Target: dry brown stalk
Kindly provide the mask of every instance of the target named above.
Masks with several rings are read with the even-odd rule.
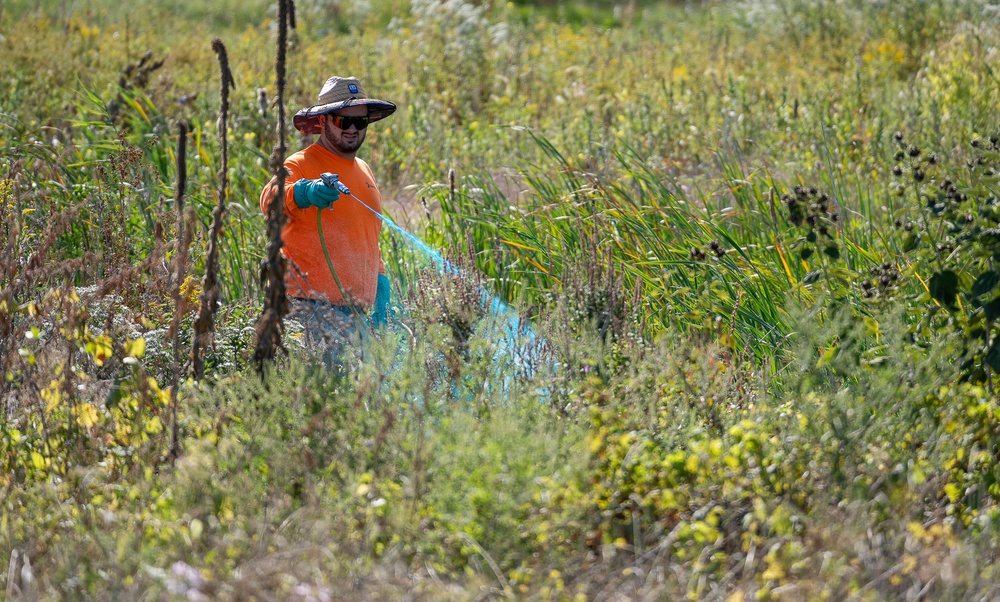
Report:
[[[194,325],[194,339],[192,347],[192,361],[195,380],[201,380],[204,375],[204,351],[210,343],[214,327],[214,317],[219,305],[220,290],[217,274],[219,266],[219,238],[222,228],[223,215],[226,207],[228,187],[228,142],[227,129],[229,105],[229,89],[235,89],[235,83],[230,69],[227,51],[221,39],[215,38],[212,43],[212,48],[216,52],[220,65],[221,83],[220,98],[220,114],[218,125],[221,149],[221,170],[219,176],[218,202],[213,212],[213,223],[207,243],[205,274],[203,280],[199,314]]]
[[[177,413],[180,366],[180,353],[179,324],[183,309],[181,301],[181,292],[190,237],[185,233],[184,196],[186,184],[186,149],[187,125],[182,122],[179,126],[179,134],[176,158],[176,169],[177,177],[175,201],[178,216],[177,231],[177,239],[180,246],[176,255],[172,277],[172,294],[174,305],[174,314],[170,331],[173,341],[173,350],[174,354],[171,392],[172,410],[172,432],[171,457],[175,459],[179,456]]]
[[[271,156],[271,167],[276,177],[276,185],[271,189],[275,191],[267,207],[267,227],[268,241],[266,257],[261,270],[261,279],[265,289],[264,309],[256,325],[257,342],[254,357],[258,372],[264,379],[266,365],[275,358],[279,350],[284,350],[282,339],[284,328],[283,320],[289,309],[284,280],[287,262],[280,252],[283,245],[282,230],[286,220],[284,209],[285,184],[286,172],[283,162],[286,151],[284,92],[288,20],[288,0],[279,0],[277,55],[275,60],[279,142]]]

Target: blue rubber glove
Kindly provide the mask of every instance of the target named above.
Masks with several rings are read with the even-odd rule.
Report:
[[[329,187],[320,179],[311,180],[301,179],[294,183],[294,199],[297,206],[301,209],[306,209],[313,206],[323,209],[329,208],[331,204],[338,199],[341,193],[337,188]]]
[[[377,278],[377,286],[376,297],[373,309],[372,318],[372,324],[377,327],[383,326],[387,323],[390,312],[390,298],[391,290],[389,280],[385,275],[380,273]]]

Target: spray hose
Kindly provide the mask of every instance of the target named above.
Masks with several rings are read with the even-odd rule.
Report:
[[[463,272],[417,237],[403,229],[386,216],[371,207],[350,192],[349,188],[340,181],[337,174],[323,173],[320,178],[327,187],[335,188],[343,194],[348,195],[377,217],[384,223],[429,257],[439,269],[450,274],[458,275]],[[518,314],[497,297],[484,290],[482,292],[484,302],[488,305],[490,313],[502,318],[501,348],[509,353],[518,348],[517,340],[522,334],[527,336],[530,341],[534,341],[536,336],[532,328],[525,323]],[[346,295],[335,272],[322,232],[321,215],[317,210],[317,222],[322,246],[330,271],[346,300]]]

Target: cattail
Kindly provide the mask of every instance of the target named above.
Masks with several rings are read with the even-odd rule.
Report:
[[[184,196],[186,184],[186,149],[187,125],[181,121],[179,125],[179,134],[176,158],[176,169],[177,177],[175,201],[178,216],[177,227],[177,239],[179,247],[175,260],[172,278],[172,294],[174,305],[174,313],[170,331],[173,341],[173,364],[171,393],[172,413],[172,434],[171,457],[176,459],[179,455],[177,415],[180,357],[179,323],[183,312],[181,300],[181,286],[183,281],[189,238],[185,233]]]
[[[272,189],[274,193],[267,207],[267,226],[268,242],[265,261],[261,270],[261,279],[265,289],[264,307],[256,326],[257,342],[254,357],[258,372],[263,380],[267,363],[275,358],[279,350],[283,350],[282,337],[284,330],[283,318],[289,312],[284,279],[286,268],[286,262],[280,251],[283,245],[282,230],[286,220],[284,205],[286,171],[282,162],[286,152],[284,93],[288,14],[288,0],[279,0],[277,55],[275,65],[279,140],[271,159],[271,166],[276,178],[276,184]]]
[[[217,38],[212,43],[212,48],[217,54],[220,66],[221,87],[220,92],[220,115],[218,125],[221,150],[221,167],[219,178],[218,202],[213,212],[213,222],[206,248],[206,264],[201,295],[199,313],[194,325],[194,339],[192,349],[192,361],[195,380],[201,380],[204,375],[204,362],[203,351],[209,344],[214,328],[214,319],[219,303],[220,290],[217,276],[219,260],[219,238],[222,228],[222,220],[226,205],[228,186],[228,131],[229,90],[236,88],[230,68],[226,49],[222,41]]]

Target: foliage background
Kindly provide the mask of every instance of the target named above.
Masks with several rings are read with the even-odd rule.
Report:
[[[372,94],[398,103],[399,113],[370,129],[363,155],[375,168],[390,215],[463,268],[449,278],[388,231],[383,235],[403,324],[372,339],[346,370],[330,372],[301,349],[301,328],[289,324],[289,354],[263,385],[250,368],[266,224],[256,204],[276,137],[274,74],[275,7],[267,2],[91,2],[22,0],[0,3],[0,147],[2,155],[0,266],[1,462],[0,585],[8,598],[180,598],[369,599],[375,597],[597,599],[892,599],[996,597],[997,423],[997,196],[999,79],[994,71],[1000,32],[994,7],[981,1],[799,2],[792,0],[619,5],[299,0],[289,57],[289,109],[305,107],[333,72],[357,74]],[[221,249],[221,307],[206,379],[171,384],[174,338],[187,350],[221,168],[215,36],[226,43],[235,80],[228,131],[230,188]],[[478,299],[485,289],[531,318],[534,340],[509,359]],[[187,123],[191,258],[178,269],[175,155],[178,123]],[[184,451],[169,456],[174,423]],[[296,148],[311,142],[290,130]]]

